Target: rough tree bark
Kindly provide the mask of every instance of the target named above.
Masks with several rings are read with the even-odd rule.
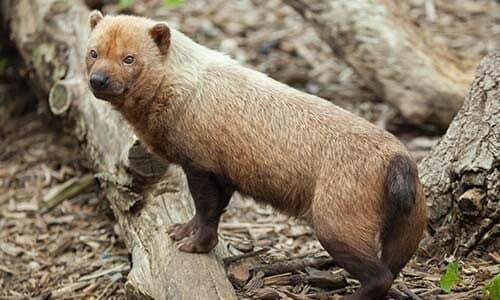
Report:
[[[87,88],[84,67],[85,48],[89,32],[88,19],[89,10],[79,1],[35,0],[20,0],[16,1],[3,1],[1,5],[13,39],[22,57],[31,70],[31,79],[44,99],[49,93],[49,104],[53,112],[64,117],[72,131],[81,142],[86,154],[92,162],[119,224],[120,230],[132,257],[132,267],[126,286],[129,299],[237,299],[219,258],[224,251],[221,245],[210,255],[189,254],[178,251],[165,232],[167,226],[175,222],[186,221],[192,214],[192,204],[183,173],[178,167],[161,165],[142,148],[129,128],[109,105],[94,98]],[[144,184],[160,177],[164,178],[159,185],[149,186]]]
[[[484,58],[477,69],[475,77],[463,107],[454,119],[446,134],[435,148],[419,165],[421,178],[426,188],[427,199],[430,204],[430,225],[437,231],[425,247],[432,253],[454,253],[458,256],[466,256],[475,251],[482,253],[500,249],[500,103],[500,50]]]
[[[408,26],[403,18],[391,13],[391,1],[341,0],[332,1],[318,0],[284,0],[305,18],[304,19],[314,26],[320,36],[331,48],[336,56],[344,61],[356,71],[368,86],[378,95],[398,108],[401,114],[411,122],[417,124],[432,123],[441,128],[446,128],[456,112],[460,109],[470,76],[454,65],[447,54],[435,48],[426,47],[412,26]]]

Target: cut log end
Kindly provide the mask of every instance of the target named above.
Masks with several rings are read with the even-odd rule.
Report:
[[[51,89],[49,95],[49,107],[53,114],[58,115],[62,115],[67,112],[71,104],[72,94],[71,88],[68,87],[66,83],[62,82],[57,82]]]

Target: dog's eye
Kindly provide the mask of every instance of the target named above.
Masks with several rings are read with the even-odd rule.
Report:
[[[90,50],[90,51],[89,53],[91,58],[96,59],[97,57],[98,56],[96,51],[94,50]]]
[[[134,57],[129,55],[130,56],[125,57],[123,61],[123,63],[129,65],[133,63],[134,63],[135,60]]]

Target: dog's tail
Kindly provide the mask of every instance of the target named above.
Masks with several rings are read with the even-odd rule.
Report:
[[[382,260],[390,269],[394,276],[401,270],[413,254],[418,246],[420,240],[425,226],[425,202],[422,187],[418,178],[418,173],[416,164],[408,155],[396,154],[389,161],[386,172],[385,185],[385,192],[387,203],[387,211],[381,236],[382,246]]]

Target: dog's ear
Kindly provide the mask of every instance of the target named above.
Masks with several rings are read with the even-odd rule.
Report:
[[[150,34],[152,38],[159,48],[162,54],[166,54],[168,50],[169,49],[171,36],[170,29],[167,24],[163,22],[160,22],[156,24],[150,29]]]
[[[103,16],[101,12],[97,10],[94,10],[90,13],[89,18],[89,24],[92,31],[98,23],[103,19]]]

